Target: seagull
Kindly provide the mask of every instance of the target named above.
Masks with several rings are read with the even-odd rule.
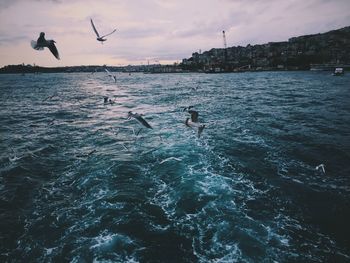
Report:
[[[193,110],[190,110],[195,106],[187,106],[189,107],[185,107],[183,111],[187,111],[190,115],[191,113],[191,121],[194,122],[198,122],[198,118],[199,114],[197,111]]]
[[[128,119],[132,118],[131,117],[135,118],[138,122],[147,128],[153,129],[152,128],[148,123],[147,121],[143,119],[141,115],[137,113],[132,113],[134,112],[130,111],[128,113]]]
[[[37,40],[37,41],[32,40],[31,43],[32,48],[36,50],[44,50],[44,47],[48,47],[53,55],[59,60],[60,59],[58,51],[54,43],[57,43],[53,40],[46,40],[45,37],[45,33],[43,32],[41,32],[39,37]]]
[[[111,103],[109,104],[114,104],[115,100],[115,98],[112,102],[111,98],[110,100],[108,96],[104,97],[104,104]]]
[[[197,111],[191,110],[187,110],[189,111],[187,112],[191,114],[191,121],[194,122],[198,122],[198,117],[199,115]]]
[[[323,174],[327,173],[325,171],[325,165],[323,164],[321,164],[317,166],[314,168],[318,171],[322,172]]]
[[[197,133],[198,139],[206,126],[205,125],[198,122],[198,118],[199,114],[197,111],[190,109],[194,107],[193,106],[189,106],[184,109],[184,112],[186,109],[188,113],[191,114],[191,118],[187,118],[185,122],[185,125],[194,129],[197,129]]]
[[[111,73],[108,69],[105,68],[105,70],[109,77],[110,76],[114,81],[115,83],[116,81],[116,76],[112,74]]]
[[[100,41],[103,45],[103,42],[107,40],[106,38],[105,40],[105,37],[110,35],[114,33],[116,30],[115,28],[111,33],[101,36],[99,35],[98,31],[97,31],[92,19],[90,19],[91,24],[94,31],[97,36],[97,40]]]
[[[203,131],[206,126],[207,125],[202,124],[198,122],[193,122],[195,121],[190,120],[190,118],[187,118],[185,121],[185,125],[193,129],[197,129],[197,134],[198,138],[200,137]]]

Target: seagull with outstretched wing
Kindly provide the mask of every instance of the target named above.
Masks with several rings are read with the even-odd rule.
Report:
[[[54,43],[57,43],[53,40],[46,40],[45,37],[45,33],[43,32],[41,32],[39,37],[37,40],[37,41],[32,40],[31,43],[32,48],[36,50],[44,50],[44,47],[48,47],[51,52],[58,60],[60,59],[58,51]]]
[[[128,113],[128,119],[132,118],[131,117],[135,118],[138,122],[147,128],[152,129],[152,128],[148,122],[144,119],[143,119],[141,115],[137,113],[132,113],[134,112],[130,111]]]
[[[105,40],[105,37],[110,35],[114,33],[116,30],[115,28],[112,32],[102,36],[100,36],[94,24],[92,19],[90,19],[91,24],[94,31],[97,37],[96,39],[102,43],[103,45],[103,42],[107,40],[106,38]]]
[[[114,81],[115,83],[116,81],[117,80],[115,75],[113,75],[106,67],[105,70],[109,77],[110,76]]]
[[[317,166],[316,165],[315,170],[316,170],[322,173],[322,174],[326,174],[325,167],[325,165],[323,164],[321,164]]]

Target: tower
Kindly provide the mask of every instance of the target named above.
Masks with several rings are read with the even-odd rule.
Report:
[[[222,31],[223,35],[223,41],[225,50],[227,48],[227,44],[226,40],[225,31]]]
[[[224,30],[222,31],[223,37],[224,50],[223,65],[223,69],[227,70],[227,45],[225,32]]]

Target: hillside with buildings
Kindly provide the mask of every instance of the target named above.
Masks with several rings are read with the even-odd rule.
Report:
[[[182,72],[181,68],[179,68],[177,64],[171,65],[149,64],[151,65],[139,65],[117,66],[96,65],[80,66],[52,67],[43,67],[35,65],[26,64],[20,64],[18,65],[8,65],[0,68],[0,74],[7,74],[30,73],[64,73],[87,72],[91,73],[100,72],[105,72],[106,67],[107,69],[113,72],[125,72],[130,73],[134,72],[155,73],[171,73]]]
[[[350,26],[340,29],[321,34],[308,35],[290,38],[288,41],[280,42],[270,42],[266,44],[241,46],[224,48],[214,48],[208,51],[201,53],[193,53],[191,57],[187,59],[183,59],[181,64],[165,65],[158,64],[150,65],[131,65],[118,67],[114,66],[108,66],[109,70],[123,72],[165,73],[196,72],[205,72],[210,73],[252,71],[271,70],[307,70],[311,69],[328,70],[333,70],[338,66],[350,70]],[[102,72],[106,66],[93,65],[85,66],[55,67],[42,67],[35,65],[29,65],[22,64],[18,65],[10,65],[0,68],[0,73],[46,73],[61,72],[65,73],[80,72]]]
[[[350,26],[320,34],[308,35],[290,38],[287,42],[270,42],[266,44],[241,46],[225,48],[214,48],[208,51],[201,53],[193,53],[191,57],[182,61],[181,66],[183,70],[211,72],[230,72],[252,70],[250,71],[261,70],[307,70],[313,67],[316,69],[328,68],[336,66],[346,66],[350,64]]]

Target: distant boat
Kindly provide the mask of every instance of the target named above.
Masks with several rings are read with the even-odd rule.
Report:
[[[340,67],[336,68],[335,69],[333,75],[334,76],[340,76],[344,75],[344,69]]]

